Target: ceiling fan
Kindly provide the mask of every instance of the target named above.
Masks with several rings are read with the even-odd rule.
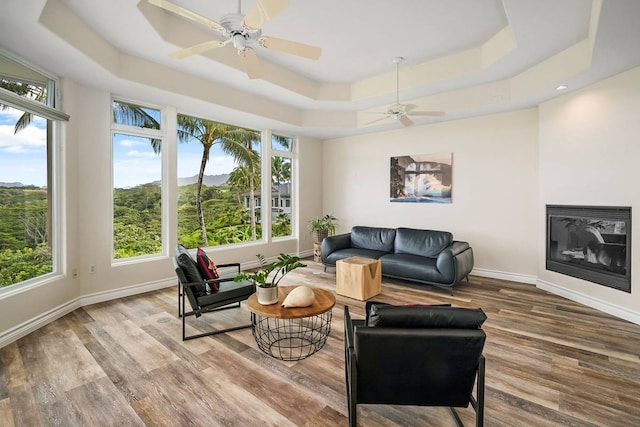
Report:
[[[396,67],[396,103],[392,105],[385,112],[366,112],[370,114],[382,114],[385,116],[367,123],[366,125],[370,125],[387,119],[392,118],[399,122],[404,126],[411,126],[413,123],[409,116],[435,117],[444,115],[445,113],[441,111],[417,111],[414,109],[419,107],[412,104],[401,104],[399,101],[399,64],[404,61],[404,57],[397,57],[392,60],[392,62]]]
[[[181,59],[204,52],[211,49],[220,48],[227,45],[232,45],[237,51],[247,75],[252,79],[260,77],[262,72],[261,63],[255,51],[258,47],[270,49],[311,59],[318,59],[322,52],[321,48],[279,38],[263,36],[261,27],[288,6],[288,0],[260,0],[245,14],[241,14],[241,0],[238,0],[238,13],[231,13],[222,17],[219,23],[166,0],[147,0],[150,4],[171,12],[205,26],[217,32],[222,36],[223,40],[212,40],[189,47],[173,53],[169,56],[175,59]]]

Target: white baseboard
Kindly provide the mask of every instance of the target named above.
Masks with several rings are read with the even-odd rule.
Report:
[[[139,294],[165,288],[173,286],[177,286],[177,279],[166,279],[129,286],[112,290],[95,293],[83,296],[79,298],[80,303],[79,307],[103,302]]]
[[[611,315],[628,321],[640,325],[640,313],[628,309],[584,294],[565,288],[543,280],[537,280],[536,286],[541,289],[598,310]]]
[[[0,348],[1,348],[19,339],[61,317],[71,312],[80,307],[79,297],[26,321],[0,334]]]
[[[518,273],[505,272],[493,270],[479,268],[475,268],[471,271],[470,275],[476,275],[476,276],[492,278],[511,281],[522,283],[532,284],[536,284],[537,278],[536,276],[520,274]]]
[[[313,249],[311,249],[304,251],[300,251],[298,256],[301,258],[311,257],[315,254],[314,253]]]
[[[0,334],[0,348],[1,348],[19,339],[61,317],[79,308],[84,306],[138,294],[177,285],[176,279],[164,279],[166,280],[155,281],[87,295],[80,297],[74,299],[33,318],[26,321]]]

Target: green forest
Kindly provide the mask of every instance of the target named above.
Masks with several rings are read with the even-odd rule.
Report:
[[[48,212],[47,191],[37,187],[30,186],[26,187],[0,187],[0,286],[5,286],[45,274],[52,271],[52,258],[48,242],[47,218]]]
[[[9,285],[48,273],[52,271],[51,251],[48,246],[47,213],[47,190],[36,187],[0,187],[0,287]],[[162,252],[161,197],[161,186],[150,183],[131,188],[114,190],[114,258],[119,259]],[[251,220],[248,210],[243,205],[240,191],[227,185],[217,186],[202,186],[203,209],[209,246],[246,242],[252,239]],[[178,187],[178,242],[188,248],[196,248],[202,245],[199,223],[196,210],[196,183]],[[290,219],[285,215],[279,215],[273,223],[273,237],[291,235]],[[262,235],[261,223],[256,224],[256,238],[260,239]],[[258,220],[261,213],[257,209]]]

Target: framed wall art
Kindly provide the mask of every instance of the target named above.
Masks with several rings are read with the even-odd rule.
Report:
[[[390,158],[390,202],[426,203],[452,203],[452,153],[443,153],[416,155],[408,155]]]

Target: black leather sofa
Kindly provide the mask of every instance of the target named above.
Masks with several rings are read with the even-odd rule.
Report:
[[[433,285],[447,287],[452,291],[452,287],[468,276],[473,268],[474,261],[472,249],[467,242],[454,241],[451,233],[443,231],[427,230],[407,228],[381,228],[362,226],[354,226],[351,232],[325,238],[321,246],[321,259],[325,266],[335,267],[336,261],[355,256],[380,259],[384,276]]]

